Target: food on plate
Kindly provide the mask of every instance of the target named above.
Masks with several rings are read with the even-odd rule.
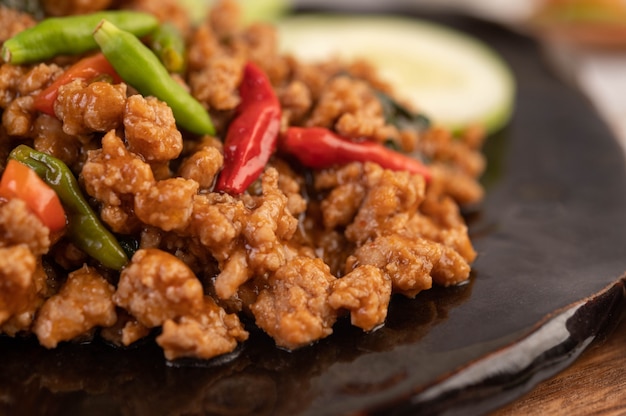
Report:
[[[454,30],[423,20],[384,16],[322,15],[298,15],[282,19],[277,22],[281,50],[292,54],[304,61],[310,61],[338,57],[344,59],[365,59],[376,68],[380,78],[389,83],[395,94],[423,111],[439,123],[456,132],[479,125],[491,133],[499,130],[509,122],[514,106],[515,84],[510,68],[493,50],[476,39]]]
[[[345,319],[367,332],[382,326],[394,295],[413,296],[436,285],[449,286],[467,282],[476,254],[460,209],[480,203],[484,192],[478,180],[486,164],[480,150],[484,136],[480,128],[454,134],[395,93],[368,61],[334,58],[308,63],[280,50],[275,28],[265,23],[241,24],[239,3],[220,0],[197,25],[184,6],[173,0],[135,0],[124,3],[124,10],[111,10],[109,2],[93,2],[87,11],[71,0],[62,2],[68,15],[42,18],[0,5],[0,40],[3,45],[0,72],[0,161],[0,332],[11,337],[34,337],[47,349],[69,341],[86,341],[99,337],[119,347],[145,340],[159,344],[168,360],[186,357],[208,359],[231,352],[248,339],[250,326],[257,325],[283,349],[298,349],[330,335],[337,320]],[[124,25],[131,14],[147,26]],[[72,43],[58,45],[68,35]]]

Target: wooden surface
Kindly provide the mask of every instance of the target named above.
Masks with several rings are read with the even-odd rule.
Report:
[[[555,415],[578,416],[589,416],[626,415],[626,319],[622,319],[617,328],[605,339],[592,344],[572,365],[562,372],[538,385],[534,390],[516,401],[490,415],[491,416],[534,415],[550,416]]]

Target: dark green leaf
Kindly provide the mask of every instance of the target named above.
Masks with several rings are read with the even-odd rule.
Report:
[[[385,139],[384,146],[392,150],[399,152],[403,151],[402,150],[397,142],[397,141],[394,140],[390,138],[386,140]]]
[[[381,91],[375,91],[383,109],[386,122],[393,125],[402,130],[409,129],[414,129],[420,132],[424,131],[430,127],[430,122],[429,118],[422,114],[412,112],[385,93]]]
[[[121,235],[117,235],[118,241],[123,250],[129,258],[132,258],[135,253],[140,247],[139,241],[131,236]]]

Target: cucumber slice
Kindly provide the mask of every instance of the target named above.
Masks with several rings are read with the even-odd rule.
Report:
[[[441,25],[416,19],[380,16],[321,15],[317,14],[288,17],[277,21],[281,50],[308,62],[328,59],[334,56],[348,60],[358,58],[366,59],[375,65],[382,78],[391,84],[398,96],[410,102],[437,123],[459,132],[471,125],[480,124],[489,132],[497,131],[509,121],[513,107],[515,84],[511,70],[497,54],[485,44],[476,39]]]

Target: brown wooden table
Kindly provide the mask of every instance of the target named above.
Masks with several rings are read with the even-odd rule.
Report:
[[[490,415],[492,416],[531,415],[549,416],[553,415],[580,416],[589,416],[626,415],[626,319],[622,319],[617,328],[604,339],[595,341],[572,365],[562,372],[538,385],[535,389],[516,401]]]

